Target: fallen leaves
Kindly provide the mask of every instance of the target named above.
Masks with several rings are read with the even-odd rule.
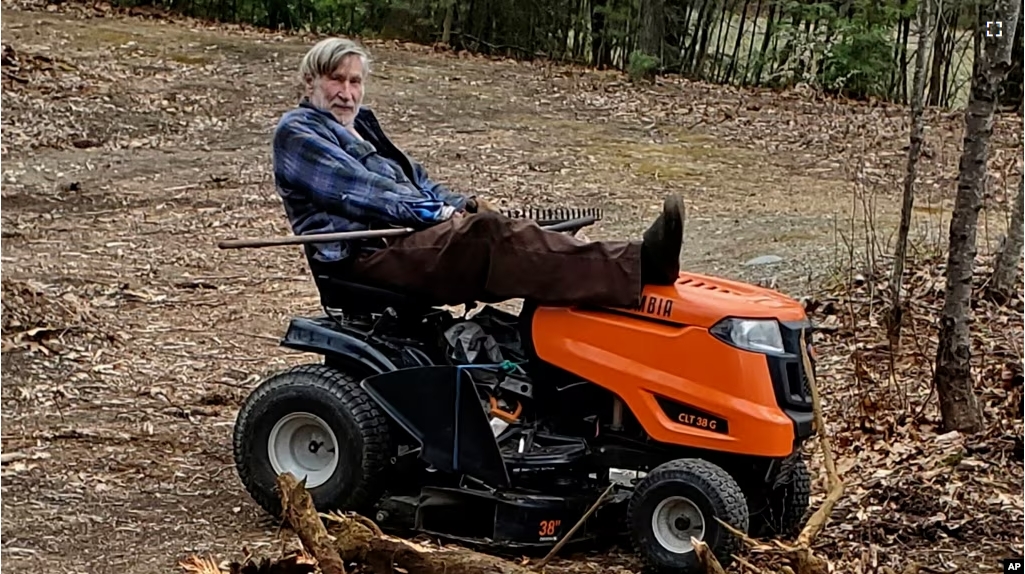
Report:
[[[92,307],[74,290],[61,290],[55,286],[33,281],[17,281],[4,278],[2,284],[3,319],[2,332],[2,351],[6,352],[23,349],[49,356],[69,351],[65,338],[86,332],[86,325],[95,319]]]
[[[1022,338],[1021,298],[1004,308],[977,301],[973,326],[973,365],[977,390],[986,413],[987,431],[975,437],[942,432],[935,394],[930,392],[931,364],[935,351],[935,323],[942,300],[942,261],[928,258],[908,261],[906,283],[908,307],[899,354],[893,356],[880,318],[886,304],[885,270],[835,286],[830,295],[815,301],[813,317],[818,321],[830,316],[837,328],[817,335],[816,347],[828,374],[828,424],[845,454],[840,464],[853,492],[838,505],[833,527],[822,534],[832,562],[845,568],[864,568],[860,549],[902,547],[902,552],[873,558],[873,569],[884,565],[900,572],[909,556],[941,572],[956,565],[995,568],[993,557],[1022,552],[1020,523],[1025,517],[1019,444],[1022,415],[1020,387],[1006,388],[1020,369],[1018,341]],[[979,258],[977,290],[988,273],[986,260]]]

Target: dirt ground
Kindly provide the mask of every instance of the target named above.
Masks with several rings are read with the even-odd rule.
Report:
[[[279,545],[276,526],[246,495],[233,472],[230,439],[237,406],[260,378],[288,364],[312,360],[275,347],[289,317],[318,312],[317,298],[297,248],[221,252],[214,244],[221,238],[289,234],[270,173],[269,137],[278,117],[296,102],[295,68],[310,39],[156,19],[115,17],[88,9],[33,10],[7,3],[2,14],[4,61],[2,129],[3,319],[2,451],[16,455],[3,468],[3,557],[7,572],[133,573],[174,572],[180,559],[192,553],[233,556],[244,546],[259,553]],[[689,206],[684,261],[686,268],[773,284],[796,296],[806,294],[846,249],[842,235],[864,234],[863,205],[873,205],[879,242],[887,242],[895,219],[907,121],[901,108],[827,101],[805,94],[744,91],[674,80],[636,87],[615,74],[440,53],[424,47],[373,43],[374,71],[366,98],[399,144],[455,189],[483,194],[506,206],[604,207],[606,219],[586,234],[593,239],[637,237],[655,215],[665,192],[683,192]],[[927,197],[920,201],[915,237],[946,237],[938,219],[950,206],[960,135],[958,114],[931,113],[925,172]],[[993,209],[984,213],[994,240],[1002,217],[1001,168],[1021,159],[1021,121],[1003,118],[997,129]],[[762,254],[783,258],[776,265],[743,265]]]

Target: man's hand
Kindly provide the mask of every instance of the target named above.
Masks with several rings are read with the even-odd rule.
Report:
[[[472,198],[475,208],[474,213],[490,212],[498,212],[499,210],[493,205],[483,198],[477,197]]]
[[[458,211],[450,205],[444,205],[438,215],[437,221],[441,222],[446,221],[450,219],[462,216],[462,212]]]

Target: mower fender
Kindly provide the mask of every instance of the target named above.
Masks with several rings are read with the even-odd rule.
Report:
[[[331,319],[309,318],[293,318],[290,323],[286,332],[280,343],[283,347],[320,354],[330,358],[338,358],[347,361],[353,361],[375,373],[384,373],[399,369],[390,359],[367,343],[349,334],[334,328]]]
[[[436,469],[444,472],[469,475],[495,488],[509,487],[511,483],[508,471],[471,377],[465,375],[460,367],[440,365],[408,368],[367,377],[362,381],[361,386],[384,413],[394,420],[422,445],[421,458]]]

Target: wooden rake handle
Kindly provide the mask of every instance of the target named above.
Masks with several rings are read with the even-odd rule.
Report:
[[[410,234],[415,230],[411,228],[395,228],[389,229],[313,234],[294,236],[262,238],[234,239],[221,241],[217,244],[220,249],[256,248],[263,247],[289,245],[296,245],[328,242],[401,236]]]
[[[257,238],[222,240],[217,244],[220,249],[258,248],[263,247],[317,243],[401,236],[407,235],[415,231],[413,228],[394,228],[388,229],[356,231],[263,238]],[[594,224],[598,219],[594,214],[581,217],[552,223],[546,223],[543,228],[552,231],[577,231],[581,228]]]

